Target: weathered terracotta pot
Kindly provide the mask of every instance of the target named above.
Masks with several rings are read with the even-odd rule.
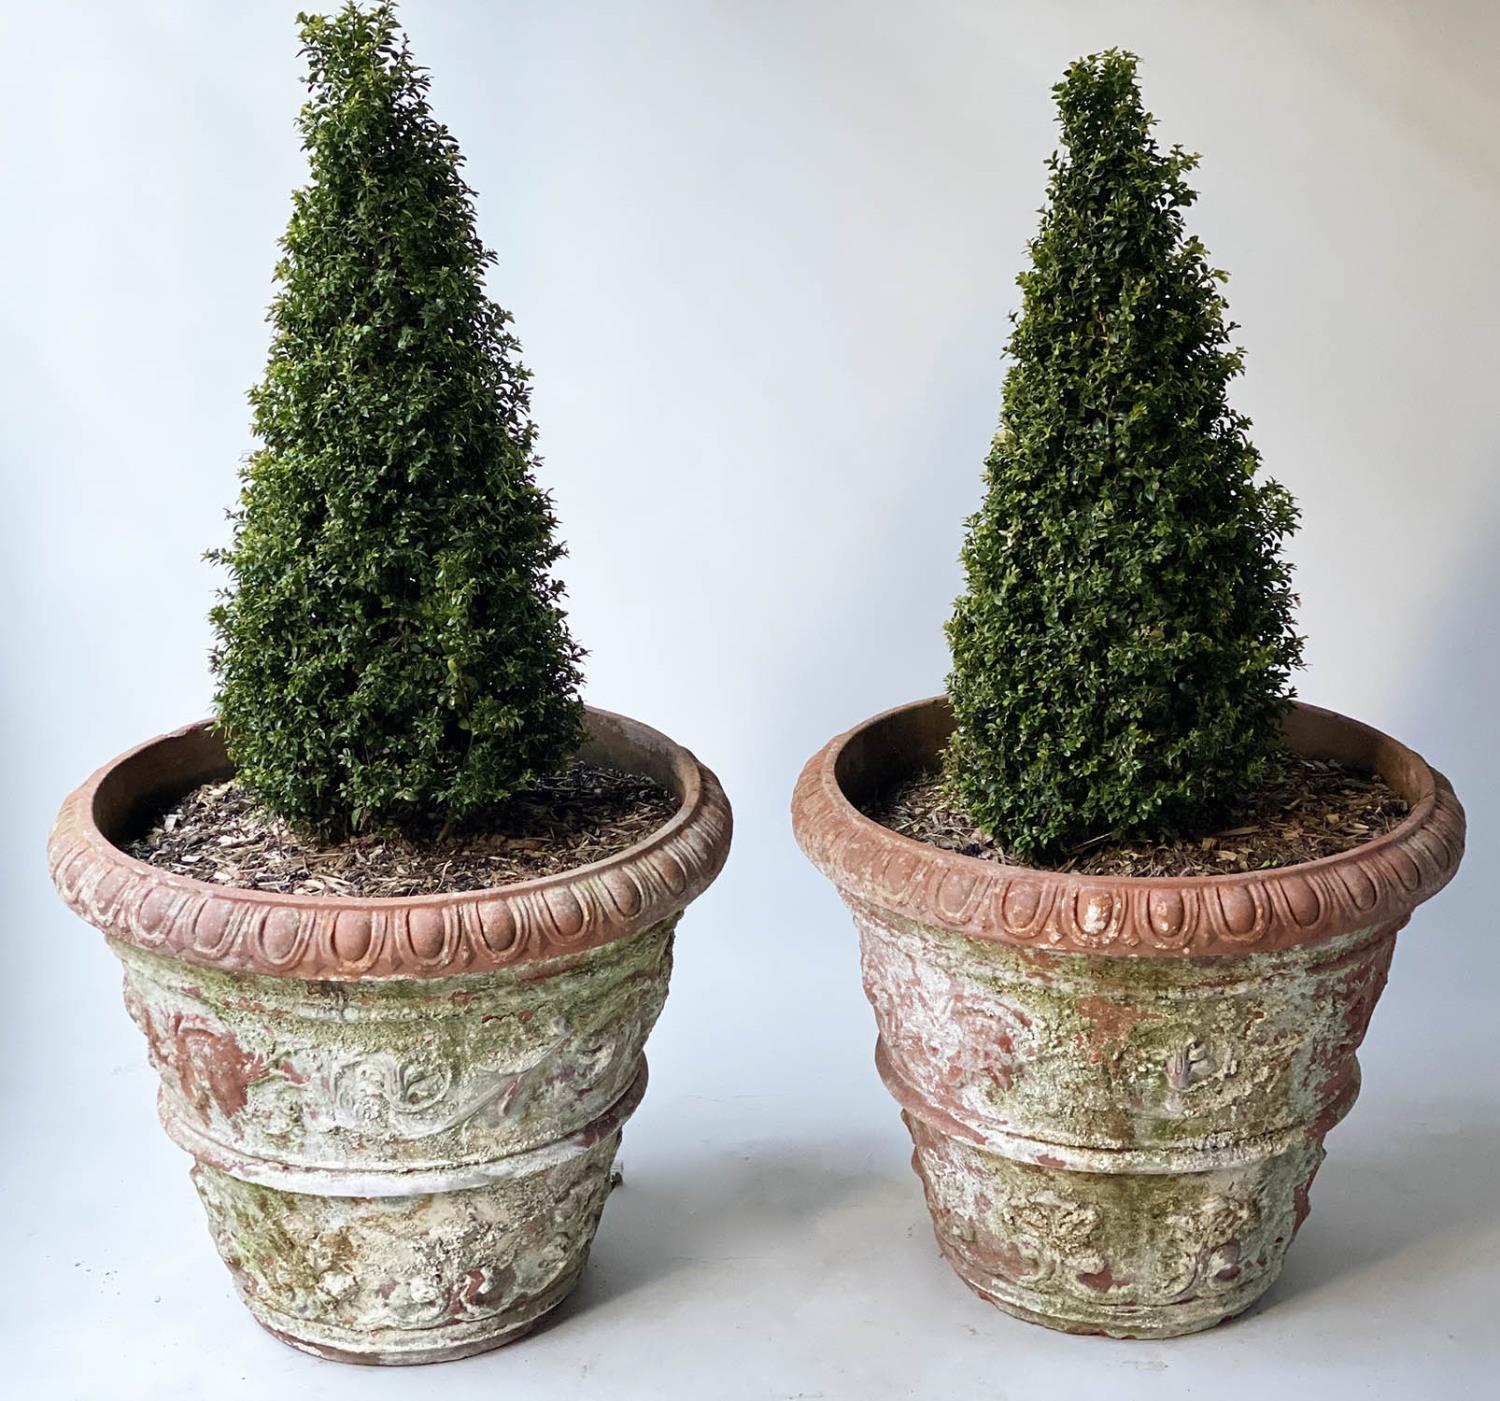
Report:
[[[793,803],[794,828],[803,851],[836,883],[860,930],[863,980],[878,1023],[877,1068],[902,1109],[942,1252],[973,1290],[1013,1315],[1065,1331],[1162,1338],[1205,1329],[1244,1310],[1272,1284],[1303,1216],[1327,1131],[1347,1112],[1359,1089],[1358,1048],[1386,976],[1396,934],[1413,909],[1451,879],[1463,852],[1464,816],[1448,782],[1395,740],[1330,712],[1299,704],[1288,716],[1287,739],[1296,751],[1376,769],[1410,801],[1411,813],[1395,831],[1339,856],[1253,874],[1171,879],[1107,878],[997,865],[904,838],[861,815],[856,805],[895,779],[932,764],[953,726],[945,700],[931,699],[888,712],[835,739],[805,766]]]
[[[465,1356],[518,1338],[567,1295],[580,1276],[603,1206],[622,1126],[645,1090],[644,1043],[665,1001],[677,917],[720,871],[730,843],[731,811],[715,776],[662,734],[622,717],[591,709],[584,758],[650,776],[680,797],[681,809],[652,836],[617,856],[550,877],[478,892],[404,899],[287,896],[202,884],[131,859],[117,847],[169,799],[231,773],[220,739],[203,723],[147,743],[107,765],[65,801],[49,842],[52,876],[69,906],[103,931],[125,967],[125,998],[161,1075],[159,1110],[168,1134],[197,1160],[193,1173],[217,1245],[254,1317],[290,1345],[334,1359],[379,1363],[432,1362]]]

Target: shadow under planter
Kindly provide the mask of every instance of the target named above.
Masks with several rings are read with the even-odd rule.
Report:
[[[1450,880],[1463,853],[1464,815],[1447,781],[1396,741],[1334,713],[1298,703],[1287,715],[1287,743],[1298,752],[1376,770],[1408,800],[1411,812],[1393,832],[1339,855],[1295,866],[1219,877],[1131,878],[1061,873],[981,861],[903,837],[861,815],[859,804],[888,784],[935,764],[953,723],[941,697],[889,711],[831,742],[805,766],[792,806],[800,846],[837,885],[859,928],[863,980],[877,1020],[877,1069],[903,1111],[942,1252],[972,1289],[1015,1316],[1071,1332],[1162,1338],[1203,1330],[1244,1310],[1271,1286],[1303,1216],[1327,1132],[1350,1108],[1360,1087],[1356,1053],[1385,980],[1397,932],[1415,907]]]
[[[679,797],[679,811],[651,836],[618,855],[559,874],[489,890],[401,899],[296,896],[220,887],[174,875],[126,856],[119,847],[176,796],[232,772],[219,737],[204,723],[152,741],[108,764],[65,801],[48,845],[53,878],[69,906],[103,931],[125,967],[125,999],[160,1073],[159,1112],[170,1137],[195,1157],[193,1173],[217,1245],[254,1317],[288,1344],[330,1358],[367,1364],[453,1360],[509,1342],[533,1328],[577,1284],[598,1224],[622,1127],[646,1088],[644,1044],[666,998],[675,925],[684,907],[710,884],[728,855],[731,811],[716,778],[687,751],[640,723],[591,708],[583,759],[649,776]]]

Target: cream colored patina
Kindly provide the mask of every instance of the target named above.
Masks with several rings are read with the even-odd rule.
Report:
[[[1301,705],[1288,718],[1288,741],[1303,752],[1376,768],[1406,796],[1412,812],[1394,832],[1345,854],[1291,868],[1226,877],[1114,879],[1000,865],[923,845],[872,823],[856,805],[892,781],[933,763],[952,724],[944,703],[932,700],[890,712],[834,740],[805,767],[792,808],[799,843],[837,885],[859,928],[863,981],[877,1021],[877,1069],[903,1111],[941,1250],[976,1293],[1019,1317],[1059,1329],[1124,1337],[1168,1337],[1204,1329],[1245,1309],[1272,1285],[1303,1216],[1327,1132],[1348,1110],[1359,1090],[1357,1051],[1385,981],[1397,932],[1415,906],[1450,880],[1463,852],[1463,814],[1448,784],[1409,750],[1355,722]]]
[[[126,968],[126,1004],[145,1034],[161,1079],[158,1109],[169,1134],[197,1160],[194,1176],[218,1247],[254,1316],[287,1341],[316,1351],[389,1362],[426,1359],[432,1349],[479,1348],[519,1334],[562,1297],[581,1272],[604,1202],[621,1125],[645,1089],[644,1044],[667,995],[674,920],[595,949],[521,970],[425,981],[319,983],[209,971],[112,941]]]
[[[395,1189],[446,1190],[483,1183],[494,1165],[582,1130],[603,1117],[628,1093],[640,1070],[643,1044],[665,1001],[670,973],[673,920],[578,955],[501,972],[445,979],[342,983],[279,979],[198,968],[111,941],[126,967],[126,1005],[145,1034],[162,1081],[158,1107],[170,1135],[198,1158],[260,1183],[295,1190],[319,1188],[356,1195],[386,1195]]]
[[[646,1088],[644,1045],[666,998],[680,911],[718,874],[730,844],[730,809],[713,775],[666,738],[625,718],[591,710],[586,758],[650,776],[680,798],[678,814],[639,845],[597,864],[495,890],[401,900],[273,895],[208,886],[133,861],[117,845],[166,798],[226,774],[222,744],[202,725],[161,738],[108,765],[65,803],[49,847],[54,876],[68,903],[104,931],[125,969],[125,997],[160,1074],[159,1111],[169,1135],[196,1159],[193,1174],[217,1246],[253,1315],[287,1343],[334,1359],[378,1363],[437,1362],[489,1349],[520,1336],[566,1296],[582,1272],[606,1198],[622,1127]]]
[[[1246,958],[1167,963],[1031,951],[887,920],[857,907],[866,990],[877,1015],[879,1068],[910,1129],[941,1248],[968,1284],[1004,1309],[1074,1331],[1160,1337],[1196,1331],[1244,1308],[1273,1283],[1301,1217],[1327,1129],[1347,1110],[1358,1088],[1357,1047],[1384,981],[1395,934],[1390,930],[1358,932],[1327,943]]]

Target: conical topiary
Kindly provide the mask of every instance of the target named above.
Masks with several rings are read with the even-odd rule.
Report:
[[[1051,158],[1049,192],[1011,339],[1000,428],[986,463],[986,499],[970,522],[962,557],[968,585],[947,627],[954,661],[947,688],[958,727],[945,756],[949,780],[978,823],[1019,860],[1047,859],[1083,839],[1178,834],[1217,816],[1276,773],[1290,672],[1300,662],[1301,642],[1293,630],[1290,570],[1278,549],[1297,521],[1292,498],[1276,482],[1255,482],[1259,456],[1247,438],[1248,420],[1228,407],[1225,389],[1243,366],[1203,244],[1185,233],[1182,212],[1195,198],[1183,179],[1197,157],[1158,149],[1137,88],[1135,56],[1113,50],[1073,63],[1056,89],[1065,153]]]
[[[566,758],[581,738],[578,649],[570,639],[549,569],[560,554],[549,498],[537,485],[527,380],[505,312],[485,295],[484,274],[493,257],[480,242],[457,144],[428,108],[426,72],[415,65],[388,3],[364,11],[351,3],[332,17],[300,16],[310,95],[298,118],[312,178],[294,197],[270,315],[274,333],[265,377],[251,393],[259,449],[248,459],[231,547],[214,556],[228,567],[233,586],[214,610],[218,715],[240,779],[267,809],[326,836],[372,826],[472,818]]]

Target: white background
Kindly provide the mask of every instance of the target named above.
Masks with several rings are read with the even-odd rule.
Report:
[[[1496,434],[1500,315],[1500,9],[1487,3],[696,3],[407,3],[403,13],[441,115],[467,149],[498,300],[516,313],[564,535],[572,622],[590,655],[588,698],[666,729],[718,770],[738,810],[730,867],[683,923],[673,997],[651,1045],[652,1090],[624,1140],[625,1187],[611,1199],[587,1281],[550,1329],[511,1350],[423,1373],[352,1370],[295,1355],[252,1325],[212,1250],[182,1158],[154,1124],[153,1082],[102,941],[55,900],[41,858],[49,818],[68,789],[116,751],[207,711],[210,572],[199,552],[222,541],[263,349],[274,246],[303,167],[291,123],[300,95],[292,3],[10,3],[3,7],[0,444],[4,473],[4,977],[0,1023],[0,1391],[24,1398],[408,1397],[813,1398],[1255,1395],[1291,1385],[1346,1396],[1487,1395],[1498,1362],[1495,898],[1500,477]],[[1224,268],[1250,367],[1236,394],[1268,462],[1305,511],[1295,546],[1309,659],[1301,693],[1394,732],[1451,775],[1472,818],[1467,868],[1405,933],[1366,1050],[1364,1099],[1338,1131],[1284,1279],[1250,1316],[1214,1333],[1165,1345],[1064,1338],[1009,1320],[970,1296],[936,1255],[900,1121],[876,1082],[851,930],[834,894],[795,853],[784,811],[800,763],[831,734],[886,706],[940,689],[959,538],[997,412],[1001,348],[1053,141],[1049,89],[1071,57],[1116,43],[1136,49],[1163,139],[1206,152],[1192,224]]]

